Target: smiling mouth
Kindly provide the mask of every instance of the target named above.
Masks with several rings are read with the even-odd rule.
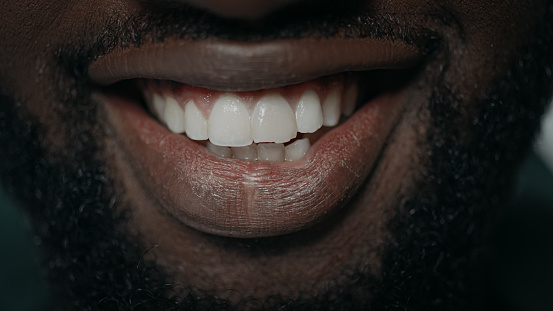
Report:
[[[244,238],[281,235],[309,228],[337,211],[355,192],[374,168],[381,152],[399,119],[407,98],[405,90],[409,75],[424,58],[419,48],[398,42],[373,39],[300,39],[253,43],[242,43],[219,41],[170,41],[114,52],[96,60],[89,66],[89,76],[94,83],[107,86],[98,95],[99,101],[106,106],[109,118],[131,175],[127,180],[137,182],[148,196],[154,209],[166,210],[181,223],[207,233]],[[130,84],[134,93],[139,88],[143,96],[126,96],[120,86]]]
[[[395,77],[394,73],[381,70],[363,74],[357,73],[339,74],[285,87],[243,92],[225,92],[190,86],[168,81],[150,80],[137,81],[137,87],[143,92],[146,109],[174,134],[185,134],[190,139],[201,143],[212,153],[221,157],[254,161],[289,162],[301,160],[313,144],[327,131],[345,121],[361,104],[369,101]]]

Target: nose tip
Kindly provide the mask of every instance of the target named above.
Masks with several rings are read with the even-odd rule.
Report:
[[[293,3],[303,1],[301,0],[172,0],[172,2],[179,3],[186,3],[201,9],[204,9],[222,17],[253,20],[261,18],[285,6]]]

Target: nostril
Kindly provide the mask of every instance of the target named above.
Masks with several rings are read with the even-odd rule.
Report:
[[[160,0],[144,0],[144,2],[148,2],[152,5],[177,6],[183,4],[187,4],[210,12],[216,15],[227,18],[236,19],[254,20],[262,18],[288,5],[299,2],[304,0]]]

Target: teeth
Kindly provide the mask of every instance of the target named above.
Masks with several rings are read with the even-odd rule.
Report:
[[[247,160],[253,160],[253,161],[257,160],[257,148],[256,144],[250,144],[252,145],[241,147],[232,147],[232,152],[233,158]]]
[[[222,94],[216,102],[212,109],[208,124],[208,133],[209,139],[214,145],[237,147],[250,145],[252,141],[250,122],[250,117],[246,107],[242,100],[237,96],[230,94]]]
[[[253,140],[255,143],[262,142],[269,142],[282,143],[287,142],[296,137],[297,133],[297,129],[296,122],[293,111],[287,101],[279,94],[269,94],[262,97],[256,105],[253,111],[251,125]]]
[[[323,126],[337,126],[340,116],[340,103],[341,95],[340,88],[336,87],[330,91],[324,101],[322,106],[323,116]]]
[[[354,111],[357,98],[358,89],[356,84],[354,84],[348,88],[344,95],[342,112],[343,115],[348,117],[352,115]]]
[[[192,100],[187,103],[184,110],[185,116],[185,127],[187,136],[191,139],[196,140],[208,140],[208,132],[207,121],[201,112]]]
[[[281,162],[284,160],[284,144],[266,143],[257,144],[258,161]]]
[[[167,97],[165,101],[165,107],[163,112],[164,118],[167,124],[167,126],[172,132],[177,133],[185,133],[185,114],[184,110],[180,107],[178,103],[175,99],[171,97]]]
[[[152,108],[153,112],[158,118],[163,119],[164,119],[164,116],[163,112],[166,104],[164,99],[159,95],[154,93],[152,96]],[[164,124],[166,124],[165,120],[163,120],[162,120]]]
[[[285,147],[285,161],[289,162],[293,161],[297,161],[302,159],[310,148],[310,144],[309,139],[305,138],[303,139],[299,139]]]
[[[311,90],[307,90],[301,97],[296,108],[295,116],[298,129],[298,132],[303,133],[312,133],[318,130],[323,124],[323,116],[322,112],[319,98],[317,94]]]
[[[185,133],[192,140],[208,140],[207,149],[220,157],[257,161],[297,161],[303,158],[311,146],[307,138],[299,139],[285,147],[283,143],[288,142],[296,137],[298,133],[314,133],[323,126],[337,126],[341,113],[348,117],[354,112],[357,99],[358,87],[354,84],[344,90],[341,86],[331,88],[322,102],[317,92],[313,89],[306,89],[296,103],[290,103],[278,92],[267,93],[260,98],[252,110],[250,102],[256,96],[240,95],[229,93],[218,93],[212,96],[215,100],[208,119],[204,118],[204,112],[198,108],[205,109],[209,102],[189,100],[182,108],[174,96],[144,90],[144,98],[151,112],[174,133]]]
[[[220,146],[215,145],[208,141],[207,144],[207,149],[214,154],[221,157],[227,158],[231,158],[232,154],[231,149],[230,147]]]
[[[231,147],[217,146],[207,141],[207,149],[212,153],[221,157],[255,161],[261,161],[280,162],[284,161],[289,162],[301,160],[309,150],[310,146],[309,139],[306,138],[300,139],[286,146],[282,144],[269,143],[253,144],[241,147]]]

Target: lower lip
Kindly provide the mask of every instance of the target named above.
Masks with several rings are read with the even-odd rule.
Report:
[[[361,185],[374,167],[387,139],[397,123],[403,106],[401,94],[384,93],[362,107],[344,123],[323,135],[311,148],[302,161],[273,163],[221,158],[212,154],[202,145],[189,139],[185,136],[172,133],[155,120],[136,102],[117,96],[97,94],[100,102],[104,104],[108,112],[108,118],[115,131],[116,139],[120,144],[119,152],[123,152],[127,167],[139,181],[144,193],[149,193],[152,208],[162,208],[184,225],[206,233],[230,237],[249,238],[281,235],[307,229],[338,211]]]

